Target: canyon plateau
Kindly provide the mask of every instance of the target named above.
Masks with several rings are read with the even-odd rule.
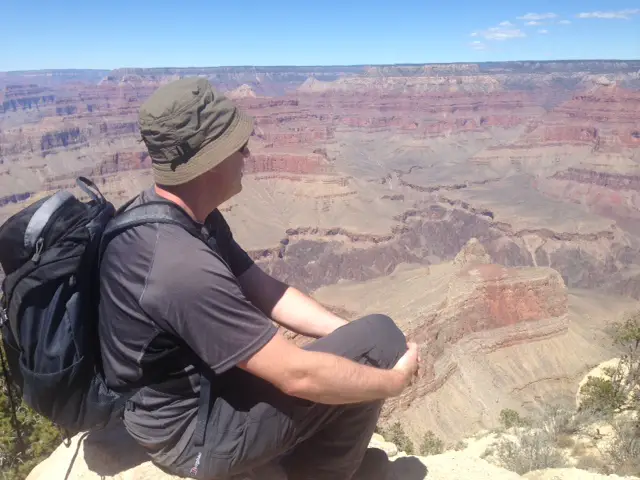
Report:
[[[178,68],[15,72],[0,73],[0,224],[30,203],[65,187],[82,197],[74,182],[78,175],[89,176],[116,207],[152,183],[150,159],[139,137],[137,107],[159,86],[183,76],[203,75],[257,120],[241,193],[221,207],[239,243],[267,273],[298,287],[349,320],[374,312],[390,314],[409,338],[419,343],[424,365],[417,382],[385,406],[381,424],[401,421],[414,441],[430,430],[450,443],[496,425],[502,408],[532,412],[549,403],[571,404],[580,379],[594,366],[616,355],[607,328],[640,303],[640,61],[584,61],[387,66]]]

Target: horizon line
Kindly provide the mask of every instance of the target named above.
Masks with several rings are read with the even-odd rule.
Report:
[[[165,70],[170,69],[183,70],[221,69],[244,68],[258,68],[262,69],[277,68],[350,68],[377,67],[411,67],[437,65],[472,65],[495,64],[526,63],[552,63],[561,62],[565,63],[588,62],[627,62],[640,63],[640,59],[605,58],[564,59],[560,58],[541,60],[533,59],[511,60],[464,61],[448,62],[426,62],[380,63],[342,64],[279,64],[265,65],[251,64],[196,66],[164,66],[146,67],[126,66],[111,68],[94,68],[72,67],[29,69],[1,70],[0,74],[13,74],[47,72],[108,72],[122,70]]]

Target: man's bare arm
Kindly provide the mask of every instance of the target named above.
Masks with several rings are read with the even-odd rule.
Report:
[[[417,349],[413,344],[393,369],[388,370],[367,366],[333,354],[305,350],[288,341],[281,334],[276,334],[271,341],[249,359],[237,366],[270,382],[285,393],[289,395],[325,404],[346,404],[383,399],[399,395],[408,384],[417,367]]]
[[[264,313],[276,322],[294,332],[316,338],[325,336],[348,322],[330,312],[316,301],[298,290],[272,277],[262,270],[259,266],[255,264],[244,273],[238,279],[242,289],[249,300]]]

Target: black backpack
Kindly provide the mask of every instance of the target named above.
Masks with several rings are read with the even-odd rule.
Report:
[[[183,209],[171,202],[154,202],[129,208],[135,197],[117,210],[103,196],[95,184],[85,177],[79,177],[76,182],[90,197],[89,202],[82,202],[67,190],[61,190],[30,205],[8,219],[0,228],[0,264],[5,274],[0,302],[0,330],[7,359],[1,358],[7,387],[17,387],[26,404],[63,430],[67,441],[72,435],[103,427],[115,416],[121,416],[127,401],[137,392],[117,393],[108,388],[102,371],[98,332],[99,267],[103,252],[111,239],[128,228],[148,222],[161,222],[178,224],[213,248],[206,232],[200,231]],[[200,409],[196,434],[203,438],[208,408],[210,385],[203,374],[201,388]],[[11,403],[13,423],[20,438],[19,426],[15,415],[16,405]],[[9,399],[13,403],[13,396],[9,390]]]

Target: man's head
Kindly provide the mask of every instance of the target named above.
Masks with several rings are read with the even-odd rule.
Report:
[[[172,82],[157,89],[140,107],[139,124],[141,135],[151,157],[153,174],[156,185],[181,197],[187,196],[199,202],[209,199],[221,203],[241,191],[241,180],[244,157],[248,155],[248,142],[254,128],[253,119],[240,110],[227,98],[215,90],[205,78],[189,77]]]

